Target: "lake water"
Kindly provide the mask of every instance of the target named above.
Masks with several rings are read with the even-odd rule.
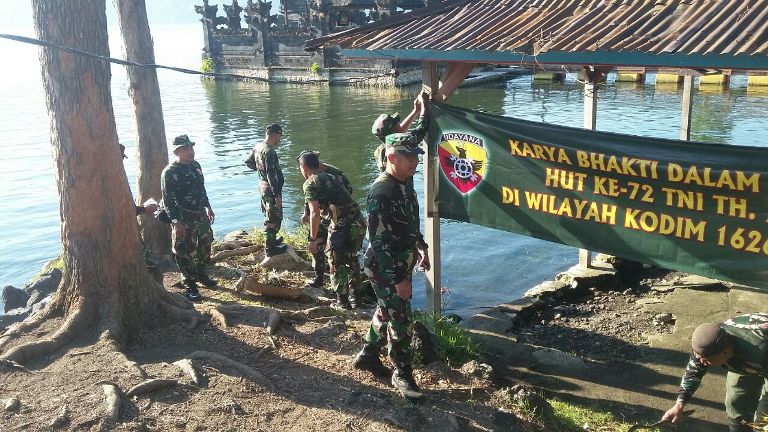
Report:
[[[217,238],[237,229],[262,225],[256,176],[242,164],[253,144],[263,136],[264,125],[277,121],[284,126],[283,142],[278,151],[286,177],[284,226],[295,227],[301,212],[301,176],[295,168],[295,156],[306,147],[320,150],[322,159],[345,170],[355,188],[354,197],[363,202],[367,188],[377,175],[371,155],[377,144],[369,126],[379,112],[408,112],[418,88],[384,90],[338,87],[210,81],[194,76],[160,70],[159,77],[168,138],[187,133],[196,143],[197,158],[205,171],[207,190],[217,217],[214,227]],[[58,203],[49,137],[49,127],[35,46],[0,40],[0,54],[6,63],[0,70],[0,200],[4,206],[0,219],[0,283],[21,286],[60,250]],[[443,285],[451,291],[445,298],[447,311],[466,316],[477,310],[516,298],[533,286],[577,262],[577,249],[473,225],[442,221]],[[582,91],[572,75],[562,84],[533,85],[529,75],[502,83],[458,90],[449,102],[457,106],[536,121],[578,127],[582,125]],[[597,128],[601,130],[667,138],[678,138],[681,89],[654,87],[652,74],[645,85],[614,85],[612,77],[599,92]],[[746,89],[746,78],[735,77],[729,90],[697,91],[694,101],[693,140],[760,146],[764,145],[765,109],[768,93],[755,93]],[[152,29],[158,63],[198,69],[203,35],[198,24],[157,26]],[[124,68],[113,65],[113,101],[120,141],[128,148],[125,168],[131,182],[135,183],[134,122]],[[414,305],[424,305],[423,275],[416,276]],[[110,27],[112,56],[120,57],[119,32]],[[422,192],[421,174],[416,175],[416,189]],[[31,35],[28,29],[17,34]]]

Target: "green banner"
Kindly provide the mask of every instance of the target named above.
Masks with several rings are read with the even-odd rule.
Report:
[[[472,223],[631,259],[667,268],[768,289],[768,177],[768,149],[762,148],[649,138],[550,125],[491,115],[436,103],[431,107],[434,124],[430,134],[429,157],[438,162],[439,178],[435,199],[440,217]]]

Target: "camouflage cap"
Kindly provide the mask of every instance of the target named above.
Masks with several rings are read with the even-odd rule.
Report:
[[[380,114],[374,122],[371,129],[372,134],[376,136],[383,142],[386,136],[392,133],[395,126],[399,124],[400,120],[399,112],[398,114],[397,112],[390,115],[386,114]]]
[[[190,140],[188,136],[189,135],[183,134],[176,137],[175,137],[173,141],[174,151],[179,148],[181,147],[188,146],[194,146],[195,143]]]
[[[387,152],[393,150],[399,153],[406,154],[424,154],[424,151],[420,147],[418,142],[414,142],[415,138],[411,134],[405,133],[396,133],[387,135],[385,141]]]
[[[275,133],[282,134],[282,128],[279,124],[275,123],[273,123],[266,127],[266,131],[270,133]]]
[[[691,338],[691,345],[694,352],[700,356],[705,357],[721,353],[732,344],[732,337],[716,324],[705,323],[698,326],[694,331]]]

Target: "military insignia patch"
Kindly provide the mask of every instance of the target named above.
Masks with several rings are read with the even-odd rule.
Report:
[[[450,182],[463,194],[468,193],[481,183],[486,173],[487,167],[487,153],[483,139],[466,133],[443,133],[438,149],[438,155],[442,171]]]

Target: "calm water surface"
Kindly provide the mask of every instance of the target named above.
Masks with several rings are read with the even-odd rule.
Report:
[[[354,197],[361,202],[377,173],[371,156],[376,144],[369,127],[376,113],[396,111],[406,114],[418,89],[388,90],[211,81],[163,70],[159,75],[168,138],[185,133],[195,140],[197,157],[205,171],[208,193],[217,216],[214,229],[218,237],[237,229],[262,225],[256,176],[242,164],[252,146],[262,135],[265,124],[281,122],[285,133],[278,151],[286,177],[284,225],[294,227],[301,213],[301,180],[293,159],[303,148],[319,149],[322,159],[343,169],[355,187]],[[0,67],[0,200],[4,204],[0,224],[0,283],[21,286],[60,250],[58,203],[50,146],[47,115],[35,47],[0,40],[0,56],[13,60],[13,67]],[[445,297],[447,310],[466,316],[477,310],[519,297],[524,291],[577,262],[577,249],[473,225],[442,221],[443,283],[451,292]],[[483,87],[459,89],[450,102],[457,106],[536,121],[577,127],[582,125],[582,93],[573,75],[562,85],[533,85],[529,76]],[[646,86],[612,84],[612,77],[599,94],[597,126],[601,130],[676,139],[679,129],[680,89],[653,87],[651,75]],[[730,91],[696,92],[692,139],[722,143],[763,146],[767,94],[748,92],[743,78],[734,78]],[[198,69],[202,34],[197,24],[153,27],[158,63]],[[120,142],[128,147],[125,168],[131,182],[135,182],[135,136],[131,103],[127,93],[126,74],[122,67],[113,66],[113,100]],[[416,275],[415,306],[423,305],[423,275]],[[119,33],[111,27],[112,56],[120,56]],[[421,176],[416,174],[417,191],[422,191]]]

